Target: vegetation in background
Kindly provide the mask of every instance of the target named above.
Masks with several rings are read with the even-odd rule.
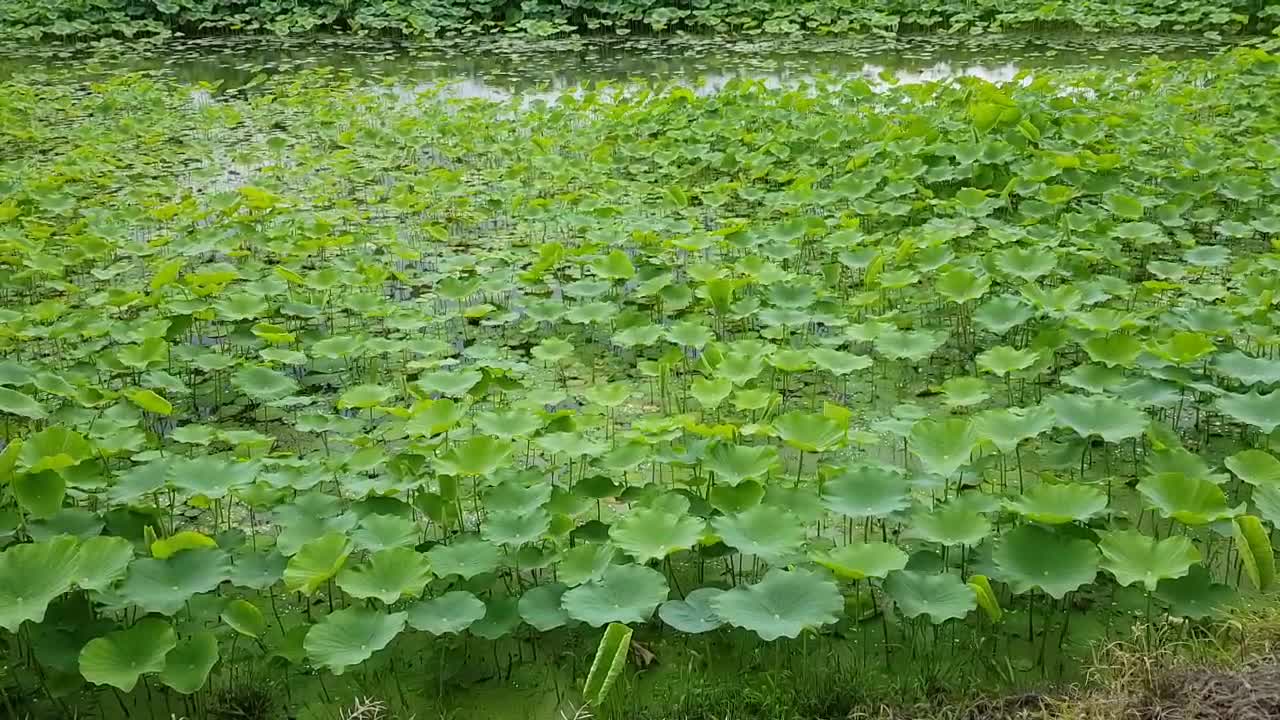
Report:
[[[1271,536],[1280,519],[1280,116],[1280,59],[1262,49],[1240,49],[1210,61],[1154,62],[1127,72],[1041,72],[1001,86],[970,78],[897,87],[854,79],[775,89],[742,80],[704,97],[683,86],[604,85],[574,90],[553,103],[458,101],[316,70],[265,77],[234,92],[181,85],[158,73],[117,75],[89,85],[42,72],[0,83],[0,483],[0,705],[9,713],[208,717],[369,694],[405,705],[481,682],[552,687],[558,704],[624,718],[633,668],[665,662],[686,680],[764,668],[793,687],[848,676],[888,675],[925,695],[963,680],[1003,687],[1074,676],[1090,649],[1113,638],[1214,635],[1244,601],[1265,602],[1275,574]]]
[[[331,30],[434,36],[516,31],[541,36],[583,32],[617,34],[667,32],[763,34],[817,33],[987,32],[1068,27],[1100,31],[1260,31],[1275,27],[1280,5],[1271,0],[1167,0],[1044,2],[1037,0],[972,1],[904,0],[873,2],[866,0],[417,0],[254,2],[237,0],[8,0],[0,5],[0,35],[27,39],[117,36],[133,37],[174,32],[201,34],[233,32],[287,34]]]

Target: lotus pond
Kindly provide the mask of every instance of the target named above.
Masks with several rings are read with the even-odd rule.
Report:
[[[13,66],[0,86],[0,579],[0,707],[10,717],[329,717],[357,696],[380,697],[408,717],[708,717],[680,707],[714,680],[733,692],[720,717],[778,717],[753,706],[757,677],[817,693],[936,692],[958,686],[1017,687],[1073,679],[1094,647],[1136,633],[1216,638],[1235,607],[1268,602],[1280,489],[1280,58],[1256,47],[1214,56],[1017,72],[1000,81],[805,73],[780,87],[759,78],[727,78],[709,93],[684,83],[603,81],[567,89],[553,100],[458,98],[449,85],[300,61],[223,85],[131,59]]]

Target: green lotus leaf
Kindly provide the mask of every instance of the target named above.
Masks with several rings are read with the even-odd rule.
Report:
[[[174,486],[185,493],[202,495],[211,499],[222,499],[233,492],[252,485],[259,467],[253,463],[238,462],[221,457],[202,456],[177,460],[170,465],[170,476]]]
[[[831,418],[821,414],[793,411],[778,417],[773,424],[774,429],[787,444],[799,450],[809,452],[823,452],[834,449],[845,442],[847,427]]]
[[[260,609],[246,600],[237,598],[229,602],[220,615],[220,619],[227,625],[242,635],[254,638],[260,638],[267,632],[267,623]]]
[[[53,426],[27,437],[23,443],[18,456],[18,465],[27,474],[36,474],[46,471],[61,471],[75,466],[94,455],[93,446],[80,434],[61,426]]]
[[[1163,472],[1143,478],[1138,484],[1137,489],[1145,499],[1165,516],[1188,525],[1203,525],[1243,514],[1245,507],[1243,503],[1233,508],[1228,506],[1226,495],[1220,487],[1209,480],[1199,477],[1192,477],[1180,472]]]
[[[955,545],[975,545],[990,534],[992,529],[989,521],[981,514],[956,503],[951,503],[936,508],[931,511],[918,511],[913,514],[907,532],[910,537],[914,537],[948,546]]]
[[[236,586],[258,590],[263,590],[282,580],[288,560],[276,550],[265,552],[255,552],[236,558],[230,573],[230,581]]]
[[[660,603],[666,600],[669,591],[666,579],[660,572],[638,565],[609,565],[598,579],[589,581],[564,593],[562,600],[562,606],[572,618],[596,627],[611,623],[645,623]]]
[[[939,624],[949,619],[961,619],[978,606],[975,589],[967,584],[956,575],[931,573],[909,570],[901,570],[890,573],[884,584],[885,591],[904,615],[909,618],[927,616],[932,624]]]
[[[1007,508],[1032,521],[1052,525],[1062,524],[1074,521],[1086,521],[1104,512],[1109,504],[1106,493],[1094,487],[1078,484],[1043,483],[1032,488],[1022,495],[1005,502]]]
[[[1215,370],[1224,375],[1240,382],[1247,386],[1260,384],[1265,385],[1273,385],[1280,384],[1280,360],[1265,358],[1254,358],[1237,350],[1229,353],[1219,354],[1213,357],[1212,364]]]
[[[147,558],[138,559],[130,565],[126,576],[120,587],[121,597],[145,611],[171,616],[180,611],[193,596],[214,590],[229,577],[228,558],[221,550],[185,550],[167,559]]]
[[[293,395],[299,388],[298,383],[288,376],[264,366],[247,365],[242,367],[234,373],[231,379],[231,384],[248,397],[259,402],[268,403]]]
[[[1000,605],[998,596],[992,587],[987,577],[980,575],[973,575],[967,584],[974,590],[976,602],[992,622],[1000,622],[1003,617],[1004,612]]]
[[[491,543],[475,538],[459,538],[447,545],[438,545],[430,549],[427,554],[431,567],[436,575],[443,578],[452,575],[457,575],[467,580],[478,575],[496,570],[501,563],[501,551]]]
[[[86,590],[104,591],[124,574],[134,555],[133,545],[126,538],[106,536],[96,536],[85,539],[77,549],[74,582],[76,586]]]
[[[845,470],[835,478],[824,483],[821,489],[821,502],[830,510],[852,518],[872,517],[881,518],[905,509],[910,506],[910,490],[905,477],[890,468],[871,465],[858,465]]]
[[[736,514],[717,517],[713,522],[713,528],[725,543],[744,554],[753,555],[770,564],[778,564],[798,553],[806,540],[806,526],[797,516],[773,505],[757,505],[752,508]]]
[[[593,441],[581,432],[555,432],[542,435],[536,439],[537,446],[552,454],[562,453],[571,457],[595,456],[600,454],[606,448],[603,444]]]
[[[401,599],[419,596],[432,576],[426,556],[409,547],[394,547],[377,551],[371,554],[366,562],[359,565],[346,567],[337,575],[336,584],[347,594],[358,599],[375,598],[389,605]]]
[[[750,630],[767,642],[781,637],[796,638],[804,629],[815,628],[838,621],[844,606],[844,600],[835,584],[808,570],[786,570],[775,568],[770,570],[760,582],[749,586],[741,585],[721,594],[710,601],[717,615],[730,625]]]
[[[659,607],[658,615],[668,625],[680,632],[690,634],[700,634],[717,629],[725,623],[714,610],[713,602],[726,591],[716,588],[707,588],[694,589],[683,599],[668,600]]]
[[[1215,406],[1218,410],[1234,420],[1259,428],[1263,433],[1270,434],[1280,425],[1280,389],[1265,394],[1255,391],[1243,394],[1226,394],[1215,400]]]
[[[476,428],[483,433],[508,440],[518,437],[527,437],[541,429],[544,425],[543,419],[536,414],[528,411],[517,409],[504,409],[491,412],[477,413],[474,419]]]
[[[458,371],[443,370],[421,374],[416,385],[426,392],[458,397],[462,396],[483,380],[483,374],[476,370],[462,370]]]
[[[760,504],[766,492],[765,487],[755,480],[746,480],[737,485],[716,485],[711,488],[708,500],[712,508],[726,514],[734,514],[746,511]]]
[[[1014,295],[1003,295],[986,300],[974,313],[973,318],[976,323],[988,331],[1001,335],[1022,324],[1033,317],[1034,313],[1031,307],[1022,299]]]
[[[828,348],[810,348],[809,353],[810,359],[819,367],[837,376],[844,376],[859,370],[870,368],[873,364],[872,359],[864,355],[860,355]]]
[[[520,618],[540,632],[545,632],[565,625],[570,622],[570,617],[562,607],[562,597],[568,589],[565,585],[557,583],[538,586],[527,591],[520,597],[518,607]]]
[[[413,605],[408,612],[408,623],[416,629],[436,635],[455,634],[462,632],[486,615],[486,605],[470,592],[454,590],[440,596],[421,601]]]
[[[126,630],[115,631],[89,641],[81,650],[79,656],[79,666],[81,674],[88,682],[98,685],[108,685],[125,692],[131,692],[142,675],[161,672],[165,669],[167,654],[177,646],[177,634],[168,622],[153,618],[145,618]]]
[[[765,445],[742,446],[724,443],[718,443],[710,449],[703,459],[703,467],[713,473],[718,484],[736,485],[747,480],[765,477],[780,467],[780,462],[776,448]]]
[[[507,636],[521,624],[517,598],[504,596],[492,596],[487,603],[485,615],[471,625],[470,633],[483,639],[494,640]]]
[[[390,548],[403,547],[412,547],[418,544],[420,534],[417,526],[412,520],[394,515],[374,513],[364,517],[350,535],[356,549],[374,552]]]
[[[714,410],[726,399],[733,390],[733,384],[726,378],[696,378],[690,383],[689,392],[706,410]]]
[[[945,420],[924,419],[917,421],[912,427],[907,439],[909,449],[921,463],[926,471],[947,478],[970,460],[970,454],[978,442],[979,436],[972,420],[965,418],[949,418]]]
[[[174,408],[168,400],[151,390],[147,389],[136,389],[125,393],[129,400],[143,410],[157,415],[166,416],[172,415]]]
[[[874,340],[875,350],[890,360],[902,360],[919,361],[931,355],[946,342],[949,336],[948,331],[906,331],[891,329],[883,332]]]
[[[1059,395],[1046,398],[1045,402],[1054,412],[1057,426],[1070,428],[1082,437],[1100,436],[1106,442],[1114,443],[1142,434],[1148,423],[1148,415],[1124,402],[1103,396]]]
[[[1201,559],[1200,553],[1186,536],[1174,536],[1159,540],[1134,530],[1103,532],[1098,546],[1103,556],[1102,567],[1113,575],[1120,584],[1126,586],[1141,581],[1148,592],[1155,592],[1159,581],[1179,578],[1187,574],[1190,568]]]
[[[1243,566],[1252,583],[1260,591],[1266,591],[1274,581],[1276,575],[1274,553],[1268,532],[1256,517],[1247,515],[1234,519],[1233,539]]]
[[[980,404],[990,398],[989,386],[986,381],[975,377],[959,377],[949,379],[945,382],[939,388],[943,394],[943,402],[949,407],[966,407]]]
[[[1223,615],[1238,594],[1230,586],[1213,582],[1208,570],[1201,565],[1194,565],[1187,574],[1179,578],[1160,580],[1155,593],[1155,597],[1168,605],[1171,613],[1176,616],[1194,619],[1201,619]]]
[[[335,675],[342,675],[348,668],[365,662],[376,652],[385,648],[404,628],[407,616],[405,612],[387,614],[359,607],[352,607],[332,612],[308,630],[304,643],[306,655],[314,664],[323,666]]]
[[[482,537],[491,544],[516,547],[537,541],[549,531],[552,519],[550,514],[545,509],[537,508],[532,510],[491,512],[485,520],[481,532]]]
[[[977,367],[981,370],[991,373],[999,377],[1003,377],[1011,373],[1028,368],[1037,362],[1039,355],[1036,351],[1028,349],[1019,350],[1008,346],[997,346],[979,354],[976,358]]]
[[[162,683],[181,694],[190,695],[203,688],[212,669],[219,659],[218,641],[212,633],[202,630],[181,641],[165,656],[163,669],[159,676]]]
[[[885,542],[867,542],[844,545],[812,556],[816,563],[830,570],[841,578],[858,581],[869,578],[884,578],[891,572],[905,568],[908,561],[908,555],[896,546]]]
[[[688,549],[700,540],[705,530],[705,524],[692,516],[663,507],[650,507],[631,511],[617,521],[610,529],[609,535],[614,544],[639,562],[644,563],[654,559],[661,559],[681,550]]]
[[[608,567],[612,565],[617,555],[617,551],[612,545],[592,543],[580,544],[565,551],[557,568],[558,579],[568,586],[572,587],[600,578]]]
[[[1225,464],[1228,469],[1243,481],[1255,487],[1268,486],[1280,488],[1280,460],[1265,451],[1253,449],[1248,449],[1225,458]]]
[[[66,493],[67,482],[62,475],[51,470],[16,475],[10,484],[10,488],[19,506],[31,517],[37,519],[53,517],[61,510]]]
[[[34,420],[42,420],[48,417],[48,413],[41,403],[28,395],[5,387],[0,387],[0,412],[6,413]]]
[[[602,637],[583,687],[583,698],[589,705],[596,706],[603,704],[609,692],[621,674],[631,650],[632,630],[624,625],[616,623],[609,625]]]
[[[289,590],[311,595],[336,576],[345,564],[353,549],[352,543],[344,534],[331,533],[304,544],[294,556],[289,559],[283,575],[284,583]]]
[[[185,550],[208,549],[214,549],[218,547],[215,540],[201,533],[193,531],[181,531],[169,537],[156,540],[152,542],[150,548],[152,556],[159,559],[167,559]]]
[[[1065,594],[1093,581],[1098,572],[1099,552],[1093,543],[1087,540],[1075,538],[1034,525],[1022,525],[1001,536],[993,552],[993,560],[1003,580],[1008,583],[1013,593],[1022,594],[1037,588],[1054,598],[1061,599]]]
[[[368,409],[385,404],[391,399],[395,397],[397,393],[394,389],[383,386],[371,384],[360,384],[347,389],[339,397],[336,404],[339,409]]]
[[[510,442],[482,435],[473,437],[452,447],[446,452],[435,459],[440,471],[449,475],[470,476],[489,476],[507,461],[514,449]]]
[[[0,553],[0,626],[15,634],[24,621],[43,622],[49,603],[70,590],[74,582],[82,576],[79,565],[79,545],[74,537],[58,536],[46,541],[13,545]]]
[[[1050,429],[1053,425],[1053,411],[1045,405],[1025,408],[1005,408],[985,411],[974,418],[974,425],[980,438],[995,445],[1003,453],[1013,453],[1021,442],[1033,438]]]
[[[1142,343],[1132,335],[1115,333],[1106,335],[1091,337],[1081,345],[1092,360],[1110,367],[1132,367],[1135,361],[1143,349]]]
[[[963,303],[981,298],[990,288],[992,281],[989,276],[976,274],[971,270],[961,267],[956,267],[947,271],[940,276],[935,284],[935,288],[939,294],[956,303]]]

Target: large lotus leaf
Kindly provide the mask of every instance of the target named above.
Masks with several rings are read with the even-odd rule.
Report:
[[[638,565],[611,565],[602,573],[601,577],[567,591],[562,598],[562,606],[572,618],[597,627],[610,623],[642,623],[647,621],[658,605],[666,599],[669,591],[666,579],[660,572]]]
[[[490,512],[530,513],[547,504],[552,495],[553,486],[549,482],[543,481],[528,485],[516,479],[508,479],[484,492],[484,507]]]
[[[474,419],[475,427],[486,434],[509,440],[518,437],[527,437],[543,427],[544,421],[541,417],[530,411],[518,409],[503,409],[490,412],[477,413]]]
[[[537,541],[545,535],[550,528],[552,520],[550,513],[542,507],[527,511],[492,511],[485,520],[481,532],[482,537],[487,541],[496,545],[503,545],[513,548]]]
[[[717,615],[712,602],[726,591],[716,588],[706,587],[693,590],[683,599],[667,600],[658,610],[659,617],[667,624],[680,632],[690,634],[699,634],[714,630],[722,626],[725,622]]]
[[[430,549],[427,554],[434,572],[439,578],[454,575],[467,579],[496,570],[501,562],[501,551],[491,543],[475,538],[454,539],[449,545],[438,545]]]
[[[232,492],[245,488],[253,483],[259,466],[255,463],[236,462],[222,457],[204,456],[174,461],[170,467],[170,476],[174,486],[185,493],[202,495],[212,499],[220,499]]]
[[[332,612],[309,630],[304,641],[305,654],[314,664],[323,666],[336,675],[342,675],[347,668],[363,663],[376,652],[386,647],[404,628],[407,616],[405,612],[385,614],[360,607],[352,607]]]
[[[847,429],[845,425],[832,418],[822,414],[792,411],[777,418],[773,424],[775,431],[788,445],[802,451],[811,452],[823,452],[836,448],[845,441]]]
[[[61,510],[66,493],[67,482],[62,475],[52,470],[21,474],[14,478],[9,485],[11,491],[19,506],[32,518],[38,519],[53,517]]]
[[[1149,420],[1147,415],[1140,410],[1122,401],[1099,395],[1060,395],[1047,398],[1045,402],[1054,411],[1057,426],[1070,428],[1082,437],[1099,436],[1105,441],[1113,443],[1140,435],[1145,429]]]
[[[271,402],[291,395],[299,389],[298,383],[286,375],[262,366],[243,366],[233,375],[231,381],[233,385],[250,398],[262,402]]]
[[[115,631],[89,641],[79,652],[79,665],[81,674],[88,682],[98,685],[108,685],[125,692],[132,692],[142,674],[162,672],[165,668],[167,654],[177,646],[177,634],[168,622],[154,618],[145,618],[126,630]]]
[[[1159,540],[1135,530],[1102,532],[1099,548],[1103,556],[1102,567],[1111,573],[1122,586],[1142,582],[1149,593],[1155,591],[1160,581],[1179,578],[1187,574],[1190,568],[1201,559],[1200,553],[1186,536],[1173,536]]]
[[[1051,409],[1043,405],[1025,408],[1005,408],[986,411],[975,417],[974,424],[980,438],[995,445],[1002,453],[1012,453],[1022,441],[1035,437],[1053,427],[1053,413]]]
[[[168,537],[155,540],[151,543],[150,550],[153,557],[160,559],[166,559],[182,551],[200,549],[214,549],[218,547],[215,540],[201,533],[193,531],[181,531]]]
[[[236,557],[230,573],[230,581],[236,586],[258,590],[264,590],[282,579],[287,566],[287,559],[276,550],[265,552],[258,552]]]
[[[983,515],[957,503],[951,503],[936,508],[931,511],[921,510],[913,513],[908,532],[909,536],[948,546],[955,545],[975,545],[991,533],[991,524]]]
[[[973,314],[974,322],[991,332],[1002,335],[1011,329],[1029,320],[1033,315],[1033,310],[1026,302],[1016,295],[1003,295],[986,300]]]
[[[571,458],[599,455],[606,449],[605,445],[590,438],[582,432],[567,432],[551,432],[541,435],[536,439],[535,444],[545,451],[554,455],[563,453]]]
[[[440,596],[421,601],[413,605],[408,612],[408,622],[413,628],[436,635],[461,633],[486,615],[486,605],[469,591],[451,591]]]
[[[932,624],[938,624],[948,619],[962,618],[977,607],[976,590],[956,575],[930,573],[911,570],[899,570],[890,574],[884,582],[885,590],[905,617],[912,618],[926,615]]]
[[[978,355],[976,359],[977,367],[980,369],[1000,377],[1031,367],[1039,358],[1037,351],[1026,349],[1020,350],[1007,346],[996,346]]]
[[[780,464],[777,450],[771,446],[763,445],[745,446],[720,443],[711,448],[703,460],[703,467],[715,474],[715,481],[719,484],[736,485],[746,480],[762,477],[777,469]]]
[[[1225,458],[1225,464],[1228,469],[1245,482],[1256,487],[1269,486],[1280,488],[1280,460],[1265,451],[1254,449],[1248,449]]]
[[[1180,472],[1163,472],[1143,478],[1138,484],[1137,489],[1147,501],[1165,516],[1188,525],[1203,525],[1242,514],[1246,508],[1243,503],[1233,508],[1228,506],[1226,497],[1221,487],[1202,477],[1192,477]]]
[[[38,401],[26,394],[6,388],[0,386],[0,412],[23,417],[34,420],[42,420],[48,417],[48,412]]]
[[[1022,525],[1002,536],[996,544],[992,558],[1003,580],[1008,583],[1016,595],[1038,588],[1054,598],[1061,599],[1065,594],[1093,581],[1098,572],[1099,552],[1093,543],[1085,539],[1075,538],[1034,525]]]
[[[910,490],[905,477],[890,468],[871,465],[859,465],[847,469],[837,477],[824,483],[821,490],[821,500],[828,509],[852,518],[869,517],[883,517],[905,509],[910,505]]]
[[[367,561],[359,565],[346,567],[337,576],[337,585],[345,592],[357,599],[376,598],[389,605],[403,598],[418,596],[432,577],[426,556],[410,547],[397,547],[384,549],[371,554]]]
[[[310,595],[314,593],[337,575],[344,565],[353,548],[350,540],[344,535],[337,533],[331,533],[304,544],[298,552],[288,561],[283,578],[288,589]]]
[[[94,536],[83,541],[77,551],[74,581],[77,586],[83,589],[100,591],[105,590],[124,574],[134,554],[133,545],[125,538],[106,536]]]
[[[723,513],[732,514],[743,512],[760,504],[766,492],[765,487],[755,480],[749,480],[737,485],[716,485],[711,488],[707,499],[711,507]]]
[[[705,526],[703,522],[692,516],[664,507],[649,507],[630,512],[618,520],[610,529],[610,537],[617,546],[641,563],[663,558],[673,553],[693,546],[703,535]]]
[[[346,389],[337,400],[337,408],[342,409],[368,409],[384,404],[396,395],[396,389],[374,384],[361,384]]]
[[[946,330],[936,331],[903,331],[895,328],[883,331],[874,340],[875,350],[888,359],[918,361],[927,357],[943,345],[950,335]]]
[[[210,672],[219,659],[217,638],[210,632],[200,631],[180,642],[165,656],[164,667],[160,674],[161,682],[181,694],[192,694],[204,687]]]
[[[1171,613],[1176,616],[1194,619],[1200,619],[1222,615],[1238,594],[1228,585],[1213,582],[1208,570],[1198,563],[1185,575],[1179,578],[1160,580],[1155,593],[1155,597],[1168,605]]]
[[[395,515],[374,513],[366,516],[359,521],[359,525],[349,534],[356,548],[373,552],[389,548],[417,546],[420,534],[418,527],[412,520]]]
[[[147,558],[138,559],[130,565],[126,576],[120,587],[121,596],[128,602],[146,611],[172,616],[182,609],[193,596],[213,590],[229,577],[228,556],[220,550],[202,549],[181,552],[167,559]]]
[[[1259,428],[1263,433],[1270,434],[1280,425],[1280,389],[1264,394],[1254,391],[1243,394],[1226,394],[1216,400],[1215,407],[1229,417],[1240,422]]]
[[[918,421],[913,425],[907,439],[909,449],[920,461],[926,471],[947,478],[969,461],[971,452],[978,442],[979,436],[972,420],[965,418],[951,418],[940,420],[926,418]]]
[[[1088,485],[1076,484],[1043,483],[1032,488],[1022,495],[1005,502],[1006,507],[1032,521],[1053,525],[1062,524],[1074,521],[1086,521],[1104,512],[1108,504],[1107,496],[1102,490]]]
[[[27,437],[20,448],[18,459],[18,465],[24,472],[32,474],[48,471],[61,471],[72,467],[93,456],[94,448],[83,435],[62,426],[53,426]]]
[[[24,621],[42,623],[49,603],[70,589],[79,576],[79,548],[76,540],[68,536],[59,536],[46,541],[14,545],[0,553],[0,626],[15,634]]]
[[[226,624],[240,634],[254,638],[261,638],[267,631],[266,621],[261,611],[258,607],[243,599],[234,599],[228,603],[220,615],[220,619]]]
[[[856,581],[868,578],[884,578],[891,572],[905,568],[908,561],[908,555],[896,546],[885,542],[867,542],[846,545],[815,555],[814,561],[830,570],[839,577]]]
[[[455,445],[446,452],[435,459],[440,472],[452,475],[475,476],[488,476],[498,469],[510,456],[515,448],[510,442],[484,435],[474,437]]]
[[[711,603],[717,615],[729,624],[752,631],[768,642],[783,637],[794,638],[807,628],[815,628],[838,621],[845,602],[835,583],[805,569],[786,570],[775,568],[769,571],[761,582],[748,586],[739,586],[712,599]]]
[[[566,625],[571,619],[562,606],[562,597],[568,589],[564,584],[555,583],[534,587],[525,592],[519,599],[518,607],[520,618],[540,632],[545,632]]]
[[[604,572],[614,561],[618,552],[612,545],[596,543],[584,543],[568,549],[564,553],[557,567],[558,580],[571,587],[601,578]]]
[[[507,636],[519,626],[521,619],[518,608],[518,602],[517,598],[506,596],[492,596],[487,603],[485,615],[470,626],[470,633],[483,639],[494,640]]]
[[[866,356],[823,347],[824,348],[810,348],[809,353],[810,359],[819,367],[838,376],[847,375],[855,371],[870,368],[873,364],[872,359]]]
[[[717,517],[713,523],[714,530],[726,544],[745,554],[753,555],[770,564],[776,564],[795,555],[805,543],[806,527],[798,517],[776,506],[768,505],[757,505],[751,509],[732,515]]]
[[[1219,372],[1248,386],[1257,384],[1270,385],[1280,384],[1280,360],[1250,357],[1237,350],[1230,353],[1220,354],[1213,358],[1213,366]]]

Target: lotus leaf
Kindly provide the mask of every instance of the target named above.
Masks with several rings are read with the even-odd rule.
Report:
[[[909,618],[927,616],[932,624],[939,624],[949,619],[962,618],[978,606],[975,589],[963,582],[957,575],[929,573],[911,570],[899,570],[890,574],[885,581],[884,588],[902,613]]]
[[[611,623],[642,623],[647,621],[659,604],[666,600],[669,591],[665,577],[657,571],[638,565],[609,565],[598,579],[589,581],[564,593],[562,600],[562,606],[572,618],[596,627]]]
[[[760,582],[753,585],[736,587],[709,600],[716,614],[728,624],[752,631],[768,642],[781,637],[795,638],[807,628],[817,628],[837,621],[844,607],[844,601],[836,585],[815,573],[803,569],[789,570],[775,568],[770,570]]]
[[[177,647],[177,637],[173,628],[165,621],[152,618],[144,618],[128,629],[115,631],[89,641],[79,653],[79,669],[85,680],[98,685],[108,685],[125,692],[131,692],[143,674],[161,673],[165,668],[167,655]]]
[[[304,646],[307,657],[314,663],[325,667],[335,675],[342,675],[348,668],[365,662],[376,652],[385,648],[403,629],[406,623],[407,613],[382,613],[358,607],[353,607],[333,612],[311,627],[306,636]]]

